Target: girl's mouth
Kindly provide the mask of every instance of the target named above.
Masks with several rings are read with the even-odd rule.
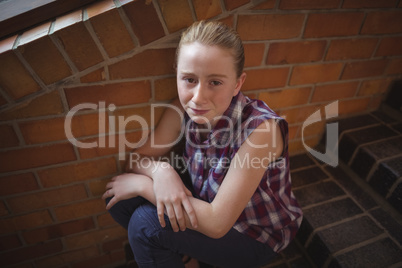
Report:
[[[198,109],[190,108],[192,112],[196,115],[202,115],[208,112],[209,110]]]

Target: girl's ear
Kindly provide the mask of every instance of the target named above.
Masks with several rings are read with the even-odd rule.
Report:
[[[247,76],[245,72],[244,71],[238,79],[237,77],[237,81],[233,96],[236,96],[239,92],[241,88],[245,81],[246,77]]]

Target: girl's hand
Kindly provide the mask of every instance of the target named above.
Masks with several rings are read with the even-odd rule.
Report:
[[[108,210],[119,201],[129,199],[141,195],[141,192],[145,183],[148,183],[151,179],[143,175],[130,173],[126,173],[112,178],[110,182],[106,186],[106,191],[101,198],[104,199],[114,196],[109,202],[106,207],[107,211]]]
[[[165,208],[173,230],[176,232],[180,230],[184,231],[186,228],[185,216],[182,209],[187,213],[191,224],[193,228],[197,228],[197,219],[193,208],[188,197],[193,195],[185,186],[176,171],[167,163],[164,163],[159,165],[153,176],[154,185],[154,192],[156,199],[157,210],[159,221],[162,227],[166,226],[164,218]]]

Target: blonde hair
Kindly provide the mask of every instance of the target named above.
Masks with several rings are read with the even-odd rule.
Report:
[[[204,45],[212,46],[216,45],[222,48],[230,50],[233,56],[237,77],[240,77],[243,72],[244,64],[244,50],[242,42],[237,32],[225,24],[220,22],[214,21],[207,22],[205,21],[199,21],[192,24],[187,30],[183,32],[178,46],[176,52],[176,62],[177,62],[181,47],[184,44],[189,44],[194,42],[198,42]]]

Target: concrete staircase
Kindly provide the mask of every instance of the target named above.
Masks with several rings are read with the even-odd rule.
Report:
[[[304,219],[295,243],[298,247],[298,264],[287,261],[286,253],[281,255],[273,262],[265,267],[374,267],[402,267],[402,114],[400,108],[402,99],[399,95],[399,107],[392,107],[387,102],[377,111],[337,121],[339,128],[339,154],[340,164],[335,168],[321,162],[308,154],[294,156],[291,160],[292,174],[292,181],[294,192],[304,211]],[[320,145],[317,150],[324,147]]]

